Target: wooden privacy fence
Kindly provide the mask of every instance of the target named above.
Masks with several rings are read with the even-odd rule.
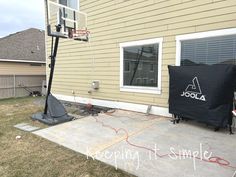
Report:
[[[46,76],[44,75],[0,75],[0,99],[5,98],[17,97],[21,97],[28,96],[30,93],[24,88],[26,88],[29,90],[42,92],[42,84],[45,79],[46,81]]]

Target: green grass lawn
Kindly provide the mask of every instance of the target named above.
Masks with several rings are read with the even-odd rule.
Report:
[[[19,130],[13,127],[15,124],[28,122],[32,125],[42,127],[40,128],[47,127],[40,123],[31,121],[30,117],[32,114],[44,110],[40,104],[35,104],[43,98],[38,98],[26,97],[28,98],[23,98],[0,100],[0,177],[76,177],[92,177],[96,176],[107,177],[114,177],[118,176],[125,177],[130,175],[120,170],[116,170],[115,168],[98,161],[90,159],[88,161],[86,156],[75,152],[53,143],[30,133]],[[16,140],[17,135],[23,136],[20,140]]]

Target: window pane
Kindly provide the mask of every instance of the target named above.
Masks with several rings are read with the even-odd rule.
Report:
[[[68,7],[70,7],[74,9],[78,9],[77,0],[68,0]]]
[[[77,0],[59,0],[59,3],[63,5],[67,6],[74,9],[78,9],[78,7],[77,2],[78,4]]]
[[[59,0],[59,4],[61,4],[65,6],[67,6],[67,0]]]
[[[157,87],[158,79],[158,44],[153,44],[149,45],[146,45],[130,47],[126,47],[122,50],[124,50],[124,72],[123,77],[124,75],[123,81],[124,81],[123,85],[126,86],[132,86],[153,87]]]
[[[124,71],[127,72],[131,71],[130,70],[130,66],[128,61],[125,61]]]
[[[192,65],[201,64],[205,65],[220,64],[236,64],[236,35],[230,35],[228,36],[215,37],[200,39],[189,40],[183,41],[181,43],[181,65]]]

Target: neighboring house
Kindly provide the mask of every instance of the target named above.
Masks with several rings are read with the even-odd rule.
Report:
[[[29,95],[29,92],[25,90],[28,89],[34,91],[42,91],[42,84],[43,80],[46,80],[46,76],[45,57],[46,59],[45,50],[45,32],[38,29],[30,28],[30,29],[15,33],[5,37],[0,38],[0,98],[16,97]],[[28,87],[25,89],[22,87]]]
[[[53,93],[60,99],[104,106],[131,110],[145,112],[148,105],[152,105],[151,113],[160,115],[169,116],[168,110],[169,82],[168,65],[185,65],[206,64],[227,63],[236,64],[236,0],[230,0],[122,0],[80,0],[79,9],[88,14],[88,28],[91,34],[90,38],[90,42],[86,43],[64,39],[60,41],[53,86]],[[97,90],[91,90],[91,83],[98,80],[101,87]],[[48,37],[47,48],[50,49],[50,40]]]

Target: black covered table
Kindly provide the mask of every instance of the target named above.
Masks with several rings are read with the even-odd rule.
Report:
[[[232,105],[234,93],[236,86],[236,65],[215,65],[209,66],[203,65],[205,66],[168,66],[169,70],[170,79],[169,86],[169,112],[174,115],[185,118],[194,119],[198,121],[203,122],[216,127],[216,128],[225,127],[232,124]]]

